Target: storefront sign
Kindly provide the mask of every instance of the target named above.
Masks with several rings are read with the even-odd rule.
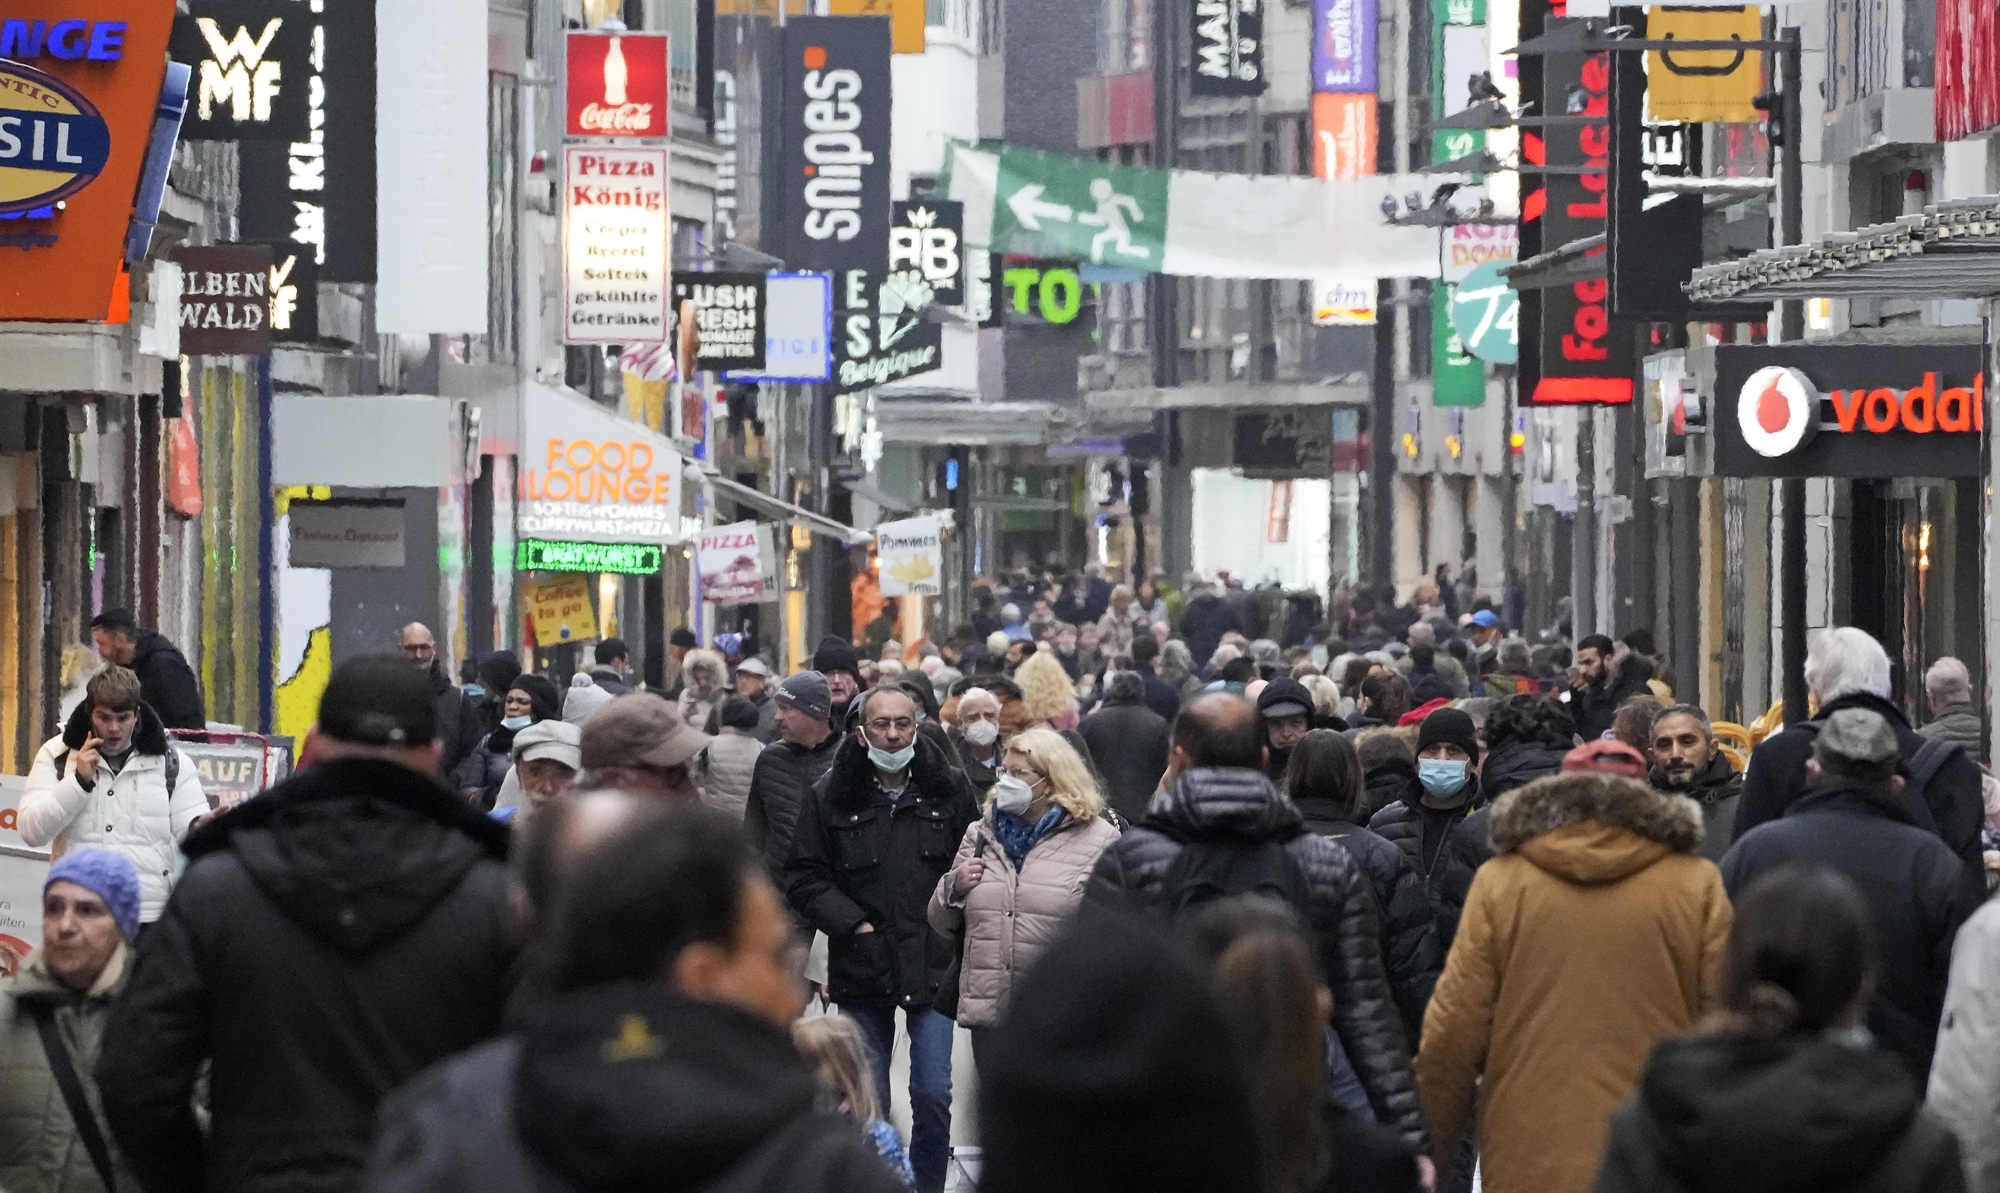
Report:
[[[522,591],[538,647],[548,647],[597,638],[597,625],[591,600],[589,580],[584,576],[576,575],[525,584]]]
[[[267,355],[271,352],[270,301],[271,250],[269,246],[236,244],[179,249],[172,259],[184,269],[180,311],[181,351],[188,356]]]
[[[1987,395],[1978,346],[1719,347],[1716,352],[1715,474],[1760,477],[1820,476],[1855,478],[1950,478],[1982,475],[1979,460]]]
[[[1514,364],[1518,361],[1519,295],[1499,274],[1500,262],[1485,264],[1473,271],[1450,292],[1450,323],[1465,351],[1477,358],[1499,364]]]
[[[903,289],[874,279],[880,276],[865,270],[852,270],[838,276],[840,309],[834,346],[839,361],[832,383],[834,395],[847,394],[942,368],[942,324],[926,318],[923,308],[912,308],[912,296]]]
[[[1376,0],[1312,0],[1313,36],[1311,63],[1313,90],[1317,92],[1355,92],[1373,94],[1378,91],[1377,22]]]
[[[338,501],[326,502],[291,502],[288,514],[291,567],[332,568],[403,568],[406,564],[404,507],[401,501]]]
[[[954,307],[964,302],[964,263],[962,252],[964,205],[956,201],[924,200],[895,202],[890,230],[889,283],[905,291],[906,301],[919,308],[930,305]]]
[[[257,795],[269,787],[269,752],[261,739],[244,738],[236,740],[194,741],[179,740],[174,744],[192,760],[211,809],[220,810],[231,807]]]
[[[520,538],[544,538],[616,544],[681,542],[682,461],[668,439],[627,421],[586,400],[541,387],[531,387],[525,402],[516,527]]]
[[[804,274],[772,274],[766,276],[766,340],[765,363],[761,370],[733,370],[725,376],[732,381],[824,382],[831,377],[831,279],[825,274],[808,273]]]
[[[1645,56],[1648,81],[1647,110],[1655,121],[1708,122],[1754,122],[1763,118],[1753,102],[1763,85],[1763,55],[1756,51],[1651,51]],[[1685,41],[1756,41],[1762,36],[1762,9],[1756,5],[1740,8],[1654,7],[1647,11],[1647,37],[1654,39],[1677,39]]]
[[[1263,69],[1262,0],[1193,0],[1190,82],[1192,95],[1244,97],[1261,95],[1267,87]]]
[[[1016,315],[1056,325],[1069,325],[1077,320],[1085,305],[1086,290],[1076,267],[1072,264],[1012,261],[1002,265],[998,278],[1002,292],[1002,300],[996,307],[1012,310]]]
[[[272,264],[270,270],[270,321],[274,340],[282,342],[312,342],[318,340],[318,267],[307,249],[287,243],[272,245]]]
[[[694,366],[700,370],[763,369],[766,361],[766,281],[763,273],[707,273],[677,274],[674,284],[674,303],[690,302],[694,304],[698,351]]]
[[[655,544],[609,544],[527,540],[517,544],[516,569],[523,571],[540,571],[653,575],[659,573],[663,562],[663,549]]]
[[[879,580],[881,596],[888,597],[941,595],[944,568],[941,519],[926,517],[879,524],[874,532],[880,567]]]
[[[176,18],[170,49],[174,60],[192,65],[194,75],[184,134],[188,139],[228,141],[259,140],[302,142],[310,140],[311,86],[315,15],[296,0],[193,0],[191,11]]]
[[[702,531],[699,536],[696,557],[700,578],[701,600],[718,605],[756,604],[765,598],[765,571],[761,556],[758,523],[746,521]]]
[[[778,131],[777,227],[767,247],[794,267],[837,274],[859,269],[879,275],[886,265],[890,211],[891,35],[889,19],[880,17],[799,17],[782,29],[784,89]]]
[[[1447,228],[1443,240],[1442,279],[1450,283],[1464,282],[1476,270],[1487,264],[1511,264],[1517,259],[1519,240],[1518,228],[1513,225],[1460,224]]]
[[[565,150],[565,341],[569,343],[656,343],[669,336],[670,239],[668,153],[664,148],[571,146]]]
[[[1432,313],[1432,406],[1444,408],[1467,408],[1482,406],[1485,400],[1485,368],[1483,362],[1467,350],[1461,335],[1454,325],[1455,287],[1445,284],[1433,290]]]
[[[102,114],[81,92],[49,74],[17,63],[0,62],[0,171],[6,172],[0,195],[0,214],[20,213],[61,202],[94,182],[108,163],[112,134]]]
[[[1378,103],[1374,94],[1340,93],[1317,93],[1312,99],[1314,177],[1340,179],[1370,176],[1376,173],[1377,155]]]
[[[567,35],[567,135],[571,137],[602,137],[663,139],[669,135],[669,39],[666,34],[589,32],[572,30]]]
[[[1374,326],[1377,316],[1378,288],[1375,279],[1358,277],[1328,277],[1315,280],[1313,284],[1313,321],[1316,326]]]

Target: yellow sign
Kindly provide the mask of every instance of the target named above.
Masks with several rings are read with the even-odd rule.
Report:
[[[925,52],[926,0],[832,0],[828,15],[839,16],[887,16],[891,18],[893,52],[897,54],[921,54]]]
[[[1647,53],[1649,119],[1660,122],[1755,122],[1763,117],[1751,104],[1761,88],[1764,55],[1754,50],[1680,52],[1676,50]],[[1760,8],[1712,9],[1657,7],[1648,9],[1648,38],[1699,41],[1757,41],[1763,32]]]
[[[524,592],[538,646],[549,647],[597,637],[597,626],[590,598],[589,577],[580,574],[526,585]]]

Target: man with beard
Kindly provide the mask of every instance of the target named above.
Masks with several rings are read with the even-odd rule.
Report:
[[[1268,752],[1266,774],[1276,783],[1282,784],[1292,751],[1311,729],[1314,703],[1311,693],[1298,681],[1287,676],[1282,676],[1267,683],[1257,695],[1256,705],[1259,733]]]
[[[1742,788],[1742,777],[1718,748],[1708,716],[1697,706],[1681,704],[1665,708],[1655,715],[1649,737],[1651,758],[1650,784],[1656,789],[1693,798],[1702,808],[1706,832],[1697,853],[1718,863],[1733,842],[1737,806]]]

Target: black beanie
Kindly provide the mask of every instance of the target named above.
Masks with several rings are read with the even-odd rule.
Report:
[[[1038,960],[1016,988],[981,1075],[979,1122],[984,1154],[980,1193],[1198,1193],[1259,1187],[1258,1157],[1250,1084],[1224,1016],[1205,976],[1185,946],[1154,924],[1108,913],[1087,913]]]
[[[859,680],[859,656],[851,642],[830,634],[821,641],[813,657],[813,669],[825,674],[838,671],[847,673]]]
[[[1451,744],[1462,748],[1475,763],[1480,755],[1476,727],[1471,717],[1462,710],[1446,707],[1432,712],[1422,720],[1419,733],[1417,751],[1420,756],[1426,748],[1436,744]]]

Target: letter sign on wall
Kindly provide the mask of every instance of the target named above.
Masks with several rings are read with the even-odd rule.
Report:
[[[270,306],[272,254],[269,245],[221,245],[177,250],[173,258],[184,270],[179,326],[182,352],[188,355],[268,355],[271,350]]]

